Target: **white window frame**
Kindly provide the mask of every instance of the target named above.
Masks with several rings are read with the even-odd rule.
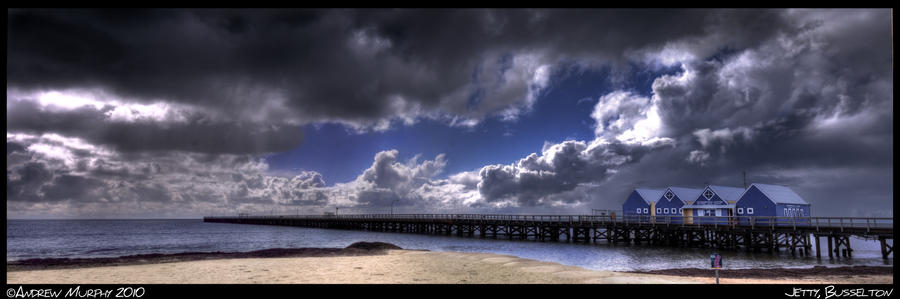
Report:
[[[671,201],[672,197],[673,199],[675,195],[671,191],[667,191],[664,196],[667,200]]]
[[[662,208],[656,208],[656,213],[658,214],[662,214]]]
[[[663,214],[669,214],[669,208],[664,208],[663,210]]]
[[[706,189],[703,193],[703,197],[707,199],[707,200],[711,200],[715,195],[715,193],[710,189]],[[710,196],[706,197],[707,192],[709,192]]]
[[[643,208],[643,213],[645,214],[649,214],[649,208]]]
[[[749,207],[747,209],[747,214],[754,214],[754,209]]]
[[[744,212],[744,208],[740,207],[738,208],[737,209],[737,213],[739,214],[743,214]]]
[[[641,208],[636,208],[636,213],[639,214],[641,213]]]
[[[683,214],[683,208],[679,208],[678,210],[678,214]]]

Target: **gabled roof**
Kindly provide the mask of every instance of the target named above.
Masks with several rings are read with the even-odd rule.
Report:
[[[636,188],[635,190],[645,201],[648,205],[655,202],[662,197],[664,191],[662,190],[654,189]]]
[[[699,189],[680,187],[668,187],[667,190],[671,190],[685,205],[687,200],[691,200],[692,201],[696,199],[701,193],[704,189]],[[662,198],[663,193],[659,198]]]
[[[683,207],[685,209],[716,209],[735,208],[736,204],[728,204],[726,205],[691,205]]]
[[[809,203],[804,200],[790,188],[785,186],[753,183],[748,190],[754,186],[756,186],[764,195],[777,204],[795,204],[808,205]]]
[[[738,201],[745,191],[745,188],[732,187],[712,185],[706,186],[712,190],[712,191],[726,202],[731,201]]]

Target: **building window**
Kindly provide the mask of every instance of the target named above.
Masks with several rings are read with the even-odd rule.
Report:
[[[656,208],[656,213],[658,214],[662,214],[662,208]]]
[[[670,191],[668,191],[665,195],[665,197],[668,199],[666,200],[671,200],[674,196],[672,192]]]
[[[754,213],[754,209],[752,208],[747,208],[747,214],[752,214]]]
[[[678,210],[678,214],[683,214],[683,208],[679,208]]]
[[[738,214],[742,214],[744,213],[744,209],[742,208],[737,208],[737,212]]]
[[[648,214],[649,213],[648,210],[649,212],[648,208],[644,208],[643,211],[644,214]]]
[[[714,195],[714,194],[710,189],[706,189],[704,193],[703,192],[704,197],[708,200],[712,198]]]
[[[669,208],[664,208],[664,214],[669,214]]]
[[[641,208],[637,208],[636,211],[637,214],[640,214],[641,212]]]

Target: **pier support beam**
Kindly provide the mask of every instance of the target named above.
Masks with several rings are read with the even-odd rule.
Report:
[[[850,240],[849,236],[844,236],[838,235],[833,237],[835,246],[834,250],[835,254],[839,257],[843,256],[844,257],[852,257],[852,252],[853,250],[850,245]],[[844,247],[842,251],[842,246]]]
[[[884,259],[888,259],[888,257],[892,252],[893,250],[892,245],[887,244],[885,236],[879,236],[879,240],[881,244],[881,250],[883,258]]]
[[[833,238],[834,237],[829,235],[829,236],[826,237],[828,242],[828,248],[829,258],[832,259],[834,258],[834,253],[832,245]]]
[[[815,235],[816,245],[815,243],[816,249],[816,257],[820,259],[821,257],[820,243],[821,243],[820,237],[819,235]]]

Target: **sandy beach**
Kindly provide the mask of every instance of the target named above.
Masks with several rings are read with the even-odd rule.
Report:
[[[39,270],[7,270],[7,283],[53,283],[70,284],[88,283],[111,284],[132,283],[161,284],[417,284],[704,284],[715,283],[714,278],[589,270],[578,267],[520,258],[514,256],[483,253],[437,252],[406,250],[380,250],[369,255],[296,257],[234,258],[107,266],[97,266]],[[893,283],[893,275],[821,275],[805,277],[742,278],[721,278],[720,284],[798,284]]]

